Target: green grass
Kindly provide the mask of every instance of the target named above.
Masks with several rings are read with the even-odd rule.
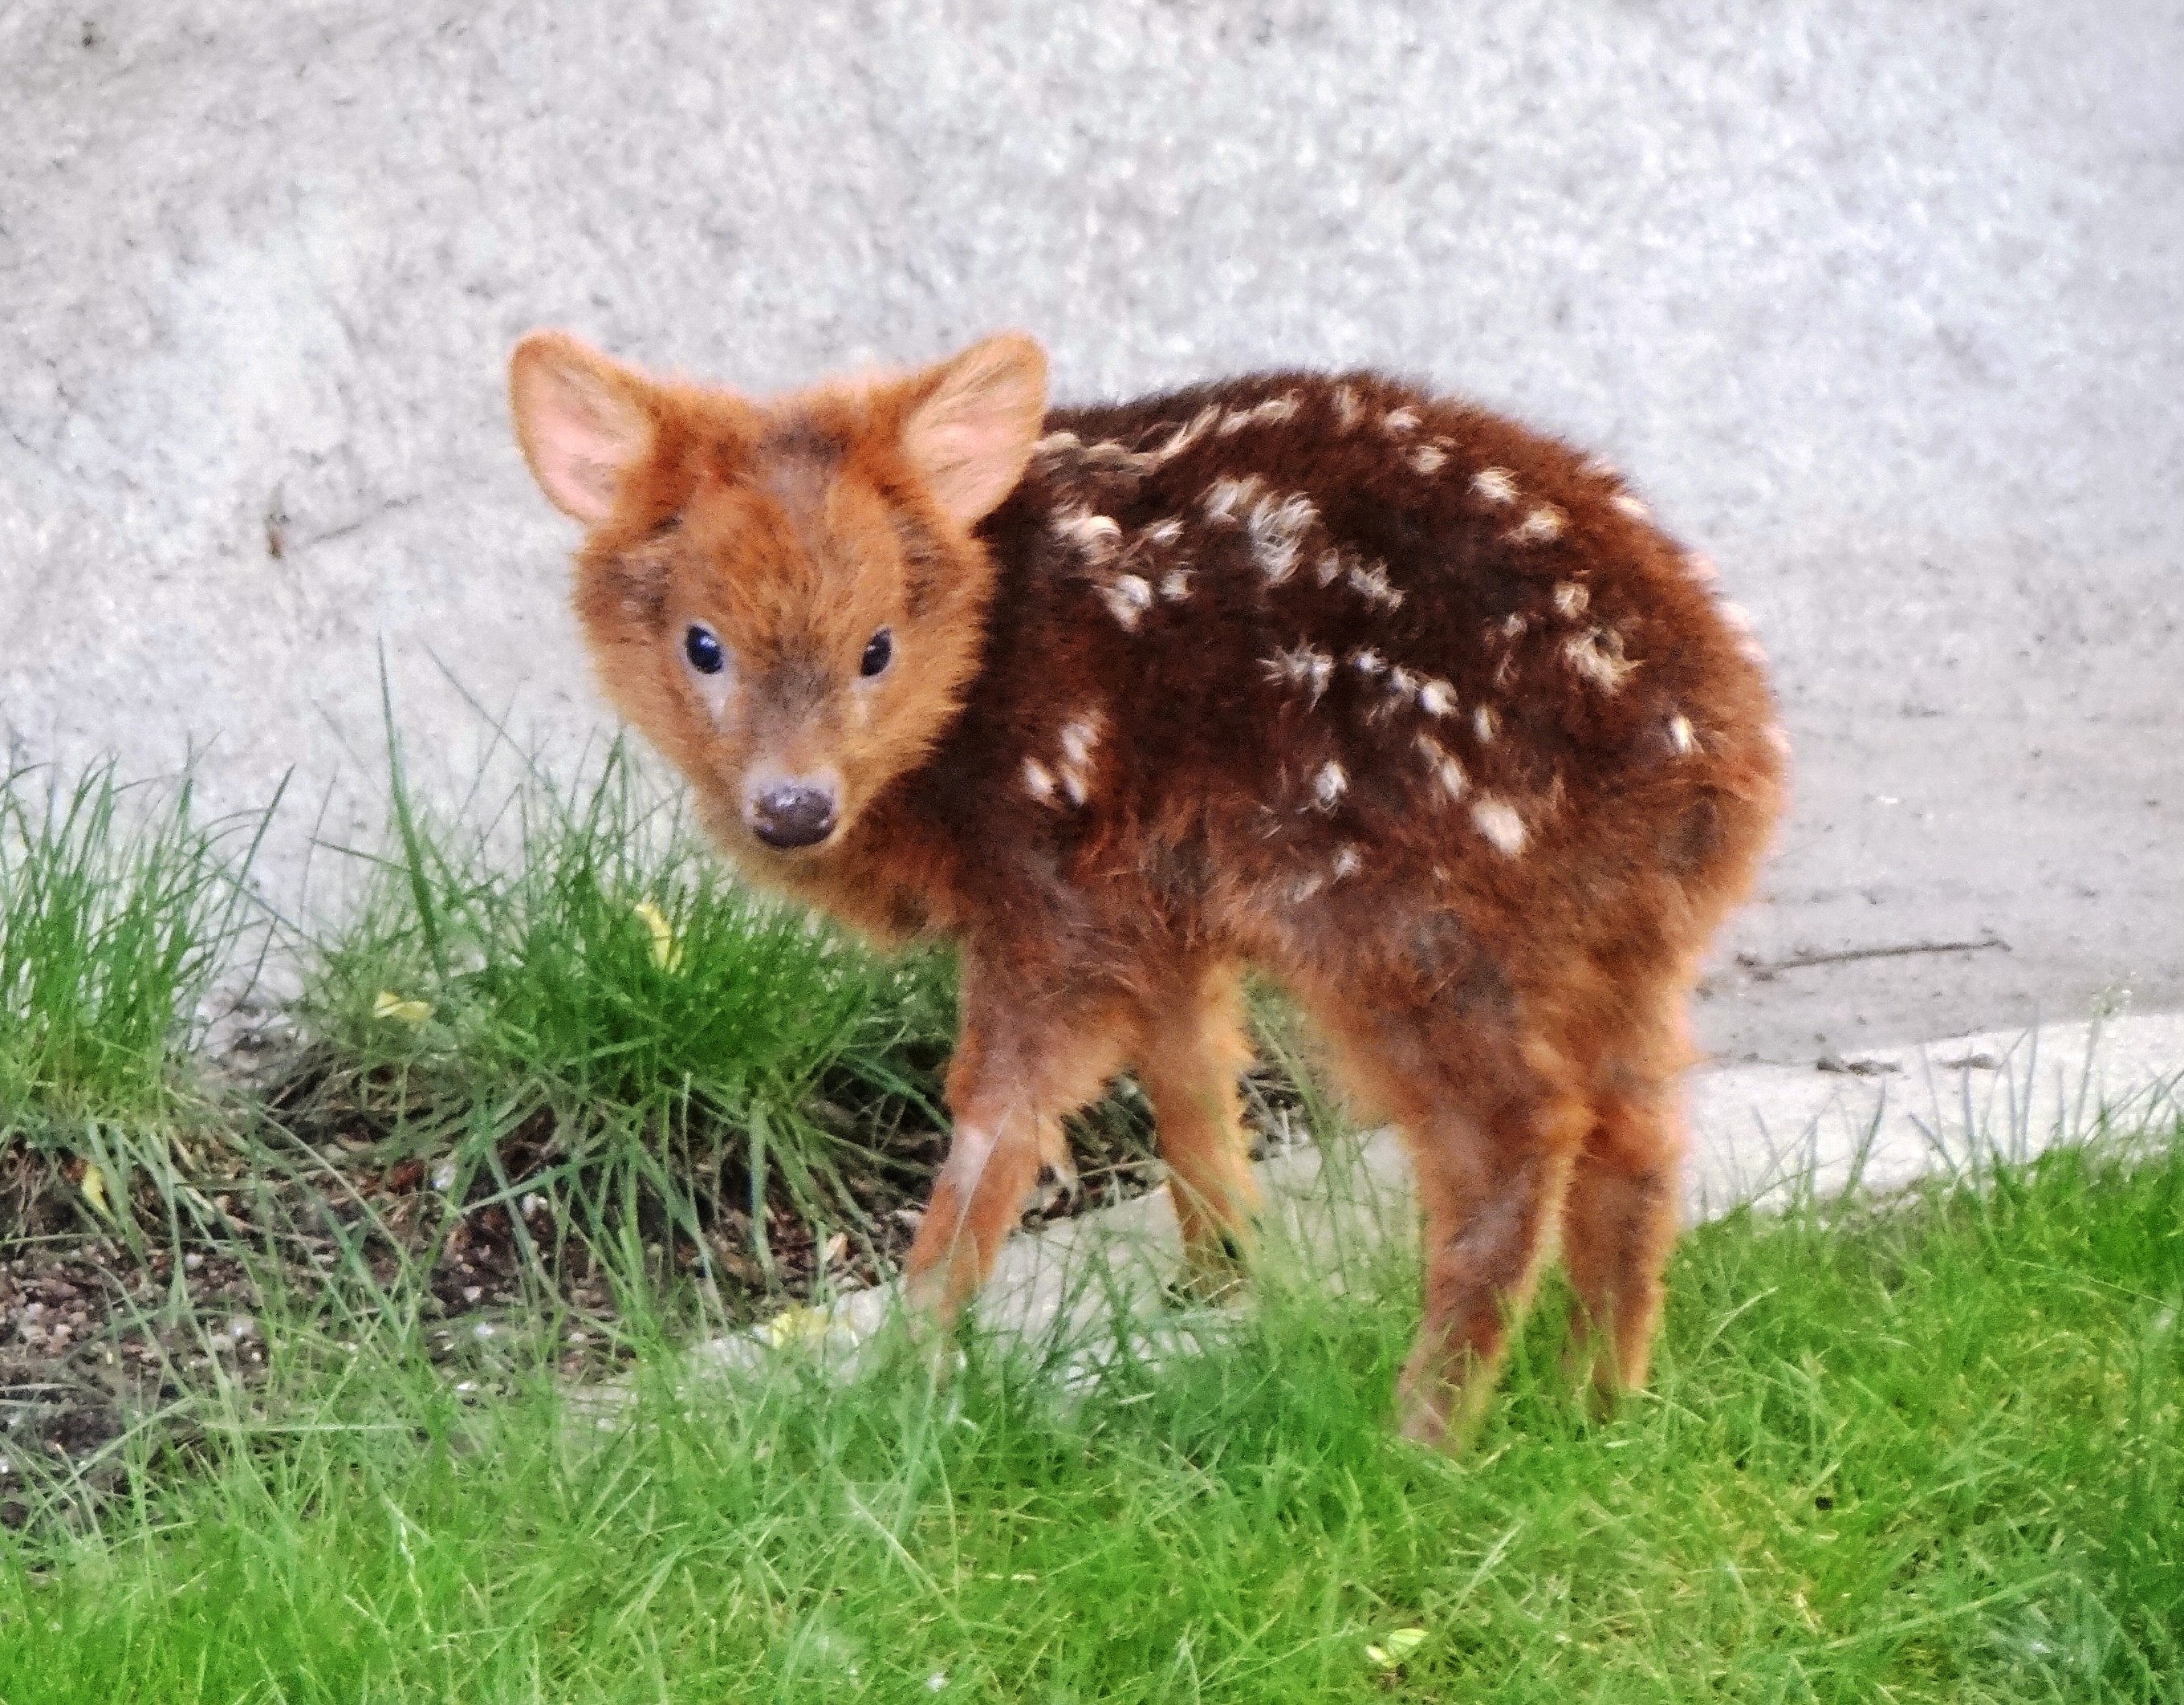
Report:
[[[868,1203],[924,1156],[895,1140],[906,1116],[932,1143],[938,1074],[953,1028],[953,973],[933,955],[883,961],[800,911],[754,898],[735,884],[619,745],[574,784],[531,772],[489,810],[437,815],[417,803],[393,762],[389,833],[358,906],[309,944],[302,1026],[317,1045],[312,1067],[320,1123],[365,1121],[384,1134],[383,1156],[432,1156],[452,1167],[449,1195],[549,1193],[594,1229],[632,1201],[681,1233],[703,1261],[709,1230],[732,1218],[760,1266],[768,1262],[766,1203],[786,1201],[824,1223],[860,1225]]]
[[[201,1000],[233,961],[249,919],[243,883],[264,816],[206,825],[196,820],[188,781],[165,787],[123,786],[110,766],[97,766],[65,785],[53,774],[16,771],[0,782],[0,1158],[25,1149],[100,1167],[112,1201],[123,1203],[132,1169],[165,1178],[164,1135],[187,1116],[189,1050],[197,1039]]]
[[[0,1697],[12,1705],[138,1701],[1303,1700],[2184,1700],[2184,1144],[2161,1141],[2060,1150],[2026,1167],[1936,1184],[1884,1211],[1742,1215],[1695,1230],[1680,1249],[1657,1386],[1607,1424],[1584,1422],[1556,1377],[1552,1301],[1520,1342],[1503,1398],[1466,1460],[1424,1456],[1386,1432],[1389,1390],[1412,1320],[1407,1267],[1363,1274],[1346,1297],[1272,1282],[1220,1349],[1164,1367],[1122,1366],[1072,1403],[1030,1353],[972,1341],[968,1368],[937,1394],[904,1362],[838,1391],[792,1362],[754,1387],[679,1389],[662,1352],[646,1357],[638,1404],[611,1432],[571,1417],[551,1379],[508,1368],[501,1399],[466,1401],[393,1332],[351,1351],[275,1328],[273,1385],[209,1405],[194,1462],[138,1464],[146,1491],[71,1536],[44,1523],[0,1549]],[[1424,1631],[1399,1669],[1368,1655],[1401,1629]]]
[[[32,1458],[0,1430],[16,1532],[0,1535],[0,1700],[1320,1699],[2184,1699],[2184,1162],[2177,1140],[2062,1151],[2026,1167],[1936,1184],[1883,1212],[1814,1206],[1703,1227],[1682,1245],[1657,1386],[1609,1424],[1586,1424],[1559,1385],[1552,1298],[1528,1331],[1478,1448],[1452,1464],[1392,1440],[1384,1416],[1412,1320],[1407,1262],[1360,1269],[1341,1298],[1274,1273],[1206,1356],[1112,1369],[1095,1390],[1067,1398],[1053,1369],[1082,1346],[1011,1350],[973,1338],[966,1371],[939,1392],[904,1358],[841,1390],[790,1356],[755,1384],[689,1388],[670,1343],[692,1318],[647,1239],[708,1260],[731,1229],[762,1268],[783,1200],[854,1227],[879,1175],[911,1196],[937,1139],[926,1116],[951,1015],[944,963],[886,964],[735,890],[617,752],[574,789],[533,776],[496,809],[426,813],[393,766],[390,828],[358,906],[306,941],[305,1062],[272,1107],[202,1096],[192,1055],[205,991],[238,965],[253,823],[198,825],[187,790],[12,775],[0,794],[0,1178],[73,1179],[82,1217],[103,1223],[135,1173],[168,1197],[169,1234],[259,1251],[266,1375],[241,1384],[211,1348],[92,1461]],[[309,1154],[274,1152],[282,1124],[373,1169],[401,1155],[448,1165],[448,1208],[542,1192],[580,1236],[619,1247],[638,1397],[610,1431],[571,1411],[551,1290],[521,1320],[448,1321],[431,1298],[430,1249],[410,1244],[363,1259],[372,1219],[336,1223]],[[185,1231],[168,1155],[209,1122],[226,1141],[233,1203]],[[285,1215],[328,1247],[315,1273],[278,1253]],[[88,1165],[110,1183],[104,1210],[81,1196]]]

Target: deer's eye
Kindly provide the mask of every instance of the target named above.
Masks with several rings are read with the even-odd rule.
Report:
[[[892,657],[893,647],[891,630],[883,627],[872,637],[863,652],[861,665],[861,673],[866,677],[878,676],[888,667]]]
[[[720,673],[725,666],[725,653],[719,639],[710,629],[700,624],[693,624],[687,629],[683,644],[685,655],[692,667],[703,674],[710,675]]]

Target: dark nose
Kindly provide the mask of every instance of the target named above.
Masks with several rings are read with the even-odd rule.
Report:
[[[753,832],[767,844],[783,849],[811,846],[824,839],[835,827],[834,800],[830,789],[799,782],[772,787],[753,799],[747,816]]]

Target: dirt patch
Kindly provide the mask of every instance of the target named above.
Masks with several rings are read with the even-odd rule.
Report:
[[[637,1253],[649,1298],[698,1323],[751,1322],[815,1295],[873,1285],[894,1275],[915,1233],[928,1181],[946,1148],[942,1132],[896,1122],[885,1168],[844,1173],[851,1211],[817,1223],[778,1191],[754,1216],[714,1182],[693,1234],[652,1200],[594,1224],[573,1224],[550,1190],[522,1186],[551,1160],[552,1133],[533,1120],[509,1133],[493,1155],[509,1191],[481,1172],[458,1202],[443,1162],[425,1155],[387,1158],[388,1133],[355,1112],[329,1120],[325,1103],[298,1094],[284,1112],[285,1163],[272,1175],[208,1144],[188,1193],[205,1208],[196,1225],[164,1242],[90,1225],[76,1190],[16,1189],[35,1205],[19,1234],[0,1239],[0,1523],[19,1527],[33,1517],[32,1485],[63,1474],[94,1499],[121,1490],[131,1472],[124,1435],[142,1429],[161,1461],[189,1453],[192,1401],[225,1385],[253,1392],[266,1380],[270,1329],[309,1332],[310,1353],[331,1358],[354,1350],[342,1323],[376,1295],[397,1300],[426,1356],[461,1393],[490,1396],[512,1367],[551,1362],[573,1382],[602,1377],[629,1353],[604,1242]],[[1128,1083],[1072,1129],[1080,1172],[1073,1189],[1048,1178],[1023,1223],[1032,1228],[1144,1195],[1163,1180],[1142,1097]],[[1307,1139],[1301,1098],[1287,1076],[1263,1067],[1246,1078],[1246,1106],[1255,1156]],[[166,1223],[164,1206],[144,1185],[131,1201],[140,1228]],[[15,1167],[47,1163],[18,1152]]]

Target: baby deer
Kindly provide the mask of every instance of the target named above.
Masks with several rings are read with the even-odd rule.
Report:
[[[997,335],[923,372],[846,379],[768,400],[654,380],[549,331],[514,350],[511,397],[521,445],[545,495],[589,531],[577,558],[576,607],[606,692],[691,781],[704,823],[748,873],[888,940],[940,936],[961,944],[963,1028],[946,1086],[956,1134],[908,1259],[911,1296],[945,1320],[978,1290],[1043,1167],[1068,1167],[1060,1121],[1127,1067],[1150,1100],[1193,1274],[1221,1284],[1245,1254],[1256,1195],[1238,1104],[1243,967],[1284,982],[1324,1031],[1354,1098],[1401,1128],[1413,1158],[1424,1223],[1424,1320],[1399,1391],[1407,1433],[1436,1440],[1476,1413],[1559,1217],[1578,1373],[1607,1396],[1644,1379],[1676,1224],[1685,998],[1709,934],[1752,881],[1779,803],[1786,755],[1758,654],[1735,613],[1607,468],[1500,418],[1373,374],[1248,376],[1125,404],[1048,411],[1045,356],[1023,336]]]

